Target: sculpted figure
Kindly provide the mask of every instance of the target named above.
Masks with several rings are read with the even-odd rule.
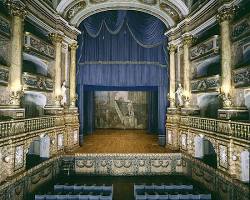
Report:
[[[61,105],[64,106],[67,104],[67,93],[66,95],[67,90],[66,81],[63,81],[62,87],[61,88],[61,92],[62,96]]]
[[[180,107],[184,106],[183,105],[183,89],[180,83],[179,82],[178,87],[175,93],[176,93],[177,99],[177,105]]]

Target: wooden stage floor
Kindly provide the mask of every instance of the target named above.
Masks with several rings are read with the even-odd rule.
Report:
[[[177,152],[158,145],[158,139],[157,135],[148,134],[145,130],[124,130],[102,129],[98,129],[92,134],[84,137],[84,142],[83,146],[77,149],[74,153],[170,153]]]

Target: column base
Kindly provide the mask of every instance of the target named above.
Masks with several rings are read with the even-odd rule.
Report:
[[[170,114],[176,114],[180,112],[180,109],[175,107],[170,107],[167,109],[167,113]]]
[[[164,135],[158,135],[158,142],[160,146],[165,146],[166,144],[166,136]]]
[[[226,119],[230,120],[228,119],[237,120],[249,120],[249,112],[247,108],[243,107],[233,107],[231,108],[226,108],[218,109],[218,118],[222,119]]]
[[[200,113],[200,111],[198,107],[190,107],[192,106],[185,108],[181,108],[181,114],[184,115],[199,115]]]
[[[63,107],[53,106],[46,106],[45,105],[44,110],[45,115],[63,115],[64,113],[64,109]]]
[[[70,106],[68,110],[69,110],[70,113],[78,113],[78,107],[76,107]]]
[[[8,118],[17,119],[21,119],[25,118],[25,109],[23,108],[16,108],[5,106],[7,107],[0,107],[0,116],[2,116]]]

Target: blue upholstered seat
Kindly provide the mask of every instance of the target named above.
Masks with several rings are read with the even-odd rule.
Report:
[[[70,186],[64,185],[63,190],[66,192],[73,192],[74,190],[74,185],[68,185]]]
[[[79,195],[79,200],[89,200],[89,195]]]
[[[169,200],[178,200],[179,199],[179,195],[177,194],[173,194],[175,195],[170,194],[169,196]]]
[[[135,198],[137,200],[147,200],[147,199],[146,195],[136,195]]]
[[[158,198],[158,200],[168,200],[169,199],[169,195],[167,194],[162,194],[164,195],[159,195]]]
[[[44,200],[45,198],[45,196],[43,195],[35,195],[35,200]]]
[[[79,195],[68,195],[68,200],[79,200]]]
[[[57,196],[55,195],[45,195],[46,199],[47,200],[57,200]]]
[[[201,200],[211,200],[211,194],[201,194],[199,195],[200,199]]]
[[[179,199],[182,200],[189,200],[190,198],[190,194],[179,194]]]
[[[68,195],[56,195],[57,199],[58,200],[68,200]]]
[[[54,185],[54,191],[55,193],[62,192],[63,192],[64,186],[65,185]]]

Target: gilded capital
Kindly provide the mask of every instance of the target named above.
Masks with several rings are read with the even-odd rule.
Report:
[[[78,47],[77,42],[73,42],[73,43],[69,45],[70,49],[72,50],[76,50]]]
[[[62,35],[58,33],[51,33],[50,32],[49,37],[53,43],[62,43],[63,39],[63,35]]]
[[[24,19],[26,16],[27,15],[26,6],[22,3],[18,1],[6,0],[6,2],[5,2],[11,15],[20,17]]]
[[[219,10],[217,15],[217,19],[220,23],[224,21],[228,21],[232,20],[235,14],[236,8],[235,6],[230,6],[232,7],[225,7]]]
[[[191,35],[186,35],[184,36],[183,37],[183,44],[186,45],[190,46],[192,44],[193,40],[193,36]]]
[[[169,52],[170,53],[174,53],[176,49],[176,45],[172,44],[169,44],[168,48]]]

